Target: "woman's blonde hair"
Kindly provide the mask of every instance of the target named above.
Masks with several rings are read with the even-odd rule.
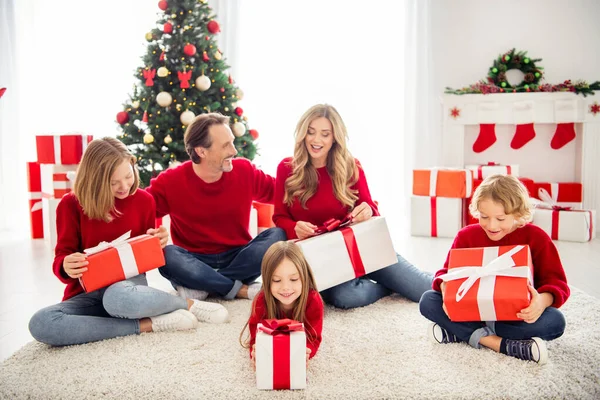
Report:
[[[253,300],[251,313],[253,318],[259,317],[261,319],[277,319],[286,318],[280,304],[272,294],[270,289],[272,277],[277,267],[286,259],[290,260],[297,268],[302,286],[301,294],[294,304],[292,319],[304,323],[307,336],[307,341],[314,339],[316,335],[314,328],[309,326],[305,318],[308,297],[310,290],[314,290],[318,292],[312,271],[300,248],[294,242],[288,241],[281,241],[275,243],[269,247],[263,258],[261,266],[262,287],[259,293],[263,293],[266,306],[266,315],[262,316],[256,315],[256,302],[258,295]],[[243,335],[248,325],[248,321],[240,334],[239,340],[243,347],[249,347],[249,336],[244,340]]]
[[[307,148],[304,142],[311,122],[320,117],[326,118],[331,122],[333,129],[333,144],[327,156],[326,166],[333,183],[334,195],[339,201],[350,209],[354,207],[355,202],[358,198],[356,190],[349,189],[358,181],[358,168],[353,157],[347,148],[347,130],[342,118],[333,106],[325,104],[318,104],[306,111],[297,124],[295,132],[295,146],[292,164],[292,172],[285,182],[284,204],[291,206],[295,198],[299,200],[303,208],[306,208],[306,202],[316,193],[318,185],[318,174],[316,169],[311,163]]]
[[[85,214],[91,219],[96,219],[108,222],[120,214],[114,207],[114,196],[111,189],[111,177],[118,166],[126,160],[131,164],[134,176],[134,182],[128,194],[133,195],[139,187],[139,176],[136,166],[136,159],[122,142],[112,137],[105,137],[100,139],[93,140],[88,146],[84,153],[76,175],[73,192],[82,207]]]
[[[484,200],[489,199],[503,206],[506,215],[513,215],[517,221],[519,226],[523,226],[532,220],[532,214],[530,201],[527,189],[522,182],[513,176],[497,174],[486,178],[476,190],[469,206],[469,210],[472,216],[479,219],[480,215],[478,208],[480,202]]]

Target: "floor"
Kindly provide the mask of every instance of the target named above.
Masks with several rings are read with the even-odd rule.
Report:
[[[0,233],[0,362],[7,358],[32,339],[28,330],[28,321],[38,309],[61,301],[64,286],[51,272],[52,254],[49,243],[43,240],[33,240]],[[555,242],[559,250],[569,283],[591,295],[600,298],[600,262],[593,260],[600,260],[600,238],[588,243]],[[397,251],[422,269],[435,272],[443,263],[452,240],[441,238],[428,238],[407,236],[394,239]],[[168,291],[170,285],[155,271],[148,272],[148,280],[151,285]]]

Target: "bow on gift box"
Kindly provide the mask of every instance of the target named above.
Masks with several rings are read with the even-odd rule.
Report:
[[[130,230],[116,239],[110,242],[106,242],[104,241],[100,242],[97,246],[83,250],[85,251],[83,252],[89,255],[95,254],[110,248],[117,248],[120,246],[126,245],[129,238],[130,238],[131,232]]]
[[[268,319],[261,322],[262,326],[259,327],[259,330],[267,334],[272,336],[281,335],[287,335],[291,332],[296,331],[302,331],[303,327],[302,323],[294,320],[288,319]]]
[[[556,199],[551,196],[547,190],[543,188],[538,188],[538,196],[543,201],[536,205],[536,208],[556,210],[557,211],[565,211],[572,210],[572,207],[558,206]]]
[[[351,214],[348,214],[345,218],[341,220],[332,218],[326,221],[319,227],[315,230],[315,234],[318,235],[336,230],[345,226],[349,225],[352,221]]]

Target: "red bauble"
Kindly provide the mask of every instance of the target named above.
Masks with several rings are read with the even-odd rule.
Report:
[[[163,32],[167,34],[171,34],[173,31],[173,25],[170,23],[168,22],[164,24],[163,28]]]
[[[192,56],[196,54],[196,47],[192,44],[186,44],[188,45],[184,46],[184,54],[188,56]]]
[[[129,120],[129,116],[127,112],[123,111],[122,111],[118,113],[116,117],[117,122],[122,125],[128,122]]]
[[[229,75],[229,83],[232,84],[233,84],[233,79],[231,75]]]
[[[252,128],[249,132],[251,136],[252,136],[254,140],[257,140],[259,136],[259,134],[257,130],[253,129]]]
[[[224,93],[225,92],[225,88],[222,87],[219,89],[221,93]]]
[[[220,27],[217,21],[213,20],[212,20],[208,22],[207,27],[208,31],[213,34],[220,32]]]
[[[237,116],[242,116],[243,112],[243,109],[239,107],[236,107],[234,110],[235,114],[239,115]]]
[[[210,38],[209,36],[205,36],[205,40],[207,41],[211,39]]]
[[[168,5],[167,1],[163,0],[162,0],[158,2],[158,6],[161,10],[165,11],[168,7]]]

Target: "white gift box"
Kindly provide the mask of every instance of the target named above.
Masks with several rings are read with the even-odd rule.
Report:
[[[74,175],[78,165],[43,164],[40,164],[42,192],[46,195],[60,199],[65,194],[73,189],[73,181],[68,177]]]
[[[294,331],[288,333],[284,335],[271,335],[262,331],[263,324],[259,323],[257,327],[255,346],[256,370],[256,374],[257,388],[266,390],[283,389],[302,389],[306,388],[306,335],[304,330]],[[289,375],[286,373],[289,369]]]
[[[50,242],[51,248],[54,251],[57,241],[56,213],[57,207],[61,199],[49,198],[42,198],[42,209],[44,224],[43,222],[44,230],[44,238]]]
[[[397,258],[386,222],[385,217],[374,217],[366,221],[345,227],[337,231],[330,232],[314,237],[296,242],[303,252],[312,270],[319,291],[321,291],[397,263]],[[349,251],[349,247],[353,242],[354,237],[355,251]]]
[[[452,198],[421,196],[411,196],[411,235],[416,236],[439,237],[445,237],[454,238],[463,225],[463,199],[459,198]]]
[[[492,175],[496,174],[500,174],[511,175],[517,177],[519,176],[519,165],[511,164],[513,165],[501,165],[491,162],[487,164],[477,165],[466,165],[465,168],[473,171],[474,179],[478,180],[482,180]]]
[[[561,210],[539,209],[534,209],[533,219],[532,223],[540,227],[554,240],[581,242],[588,242],[596,237],[596,210]]]

